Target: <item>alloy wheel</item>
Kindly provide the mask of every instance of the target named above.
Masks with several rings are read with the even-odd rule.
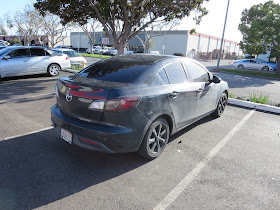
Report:
[[[51,76],[55,76],[59,74],[60,68],[57,64],[51,64],[49,67],[49,73]]]
[[[222,114],[224,112],[227,102],[227,96],[225,95],[223,95],[220,100],[219,102],[218,109],[219,114]]]
[[[160,122],[155,128],[150,131],[148,146],[148,150],[149,149],[151,153],[155,154],[156,153],[160,153],[161,151],[164,147],[168,140],[168,132],[167,127],[164,123]]]

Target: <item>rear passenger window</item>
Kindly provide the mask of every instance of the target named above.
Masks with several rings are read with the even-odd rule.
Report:
[[[169,81],[167,77],[166,73],[164,69],[161,69],[158,73],[159,76],[163,84],[169,84]]]
[[[186,63],[187,68],[190,76],[193,81],[196,82],[209,82],[209,76],[206,70],[197,64],[193,63]]]
[[[45,50],[43,49],[38,49],[34,48],[36,49],[32,48],[30,49],[31,55],[32,56],[45,56]]]
[[[176,62],[171,64],[170,64],[165,67],[166,72],[169,80],[170,84],[173,84],[184,83],[187,79],[184,68],[183,67],[181,63],[182,62]]]

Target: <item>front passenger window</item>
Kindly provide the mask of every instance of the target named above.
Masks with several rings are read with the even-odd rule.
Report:
[[[203,68],[197,64],[193,63],[185,63],[186,65],[190,76],[194,83],[195,82],[209,82],[209,76],[207,71]]]

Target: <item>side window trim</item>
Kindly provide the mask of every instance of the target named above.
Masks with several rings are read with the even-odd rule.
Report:
[[[160,80],[162,84],[162,86],[166,86],[171,84],[170,83],[168,76],[164,67],[163,67],[159,69],[156,73],[157,76]],[[162,78],[159,74],[160,71],[162,71],[162,69],[165,74],[167,78],[168,82],[168,84],[164,83],[163,79]]]
[[[177,83],[180,84],[182,84],[186,82],[187,81],[189,81],[188,77],[188,73],[187,75],[184,67],[184,66],[180,60],[175,60],[177,61],[174,61],[170,63],[169,63],[162,67],[164,70],[169,81],[169,85],[175,85],[177,84],[172,84],[170,83],[170,79],[165,68],[170,65],[176,63],[180,63],[184,71],[184,73],[186,77],[186,78],[185,82],[181,83]]]

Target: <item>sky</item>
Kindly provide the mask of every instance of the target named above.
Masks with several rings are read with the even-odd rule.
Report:
[[[209,0],[209,2],[205,2],[204,5],[208,10],[208,14],[202,18],[200,25],[196,25],[192,19],[194,16],[193,12],[190,17],[184,18],[180,23],[180,25],[172,29],[183,30],[189,30],[195,28],[198,33],[202,33],[207,34],[212,36],[221,37],[222,35],[227,5],[228,0]],[[224,38],[233,41],[239,42],[242,38],[242,36],[238,29],[238,26],[240,22],[241,13],[245,8],[249,8],[255,4],[264,3],[268,0],[230,0],[228,16],[227,21],[225,34]],[[13,13],[17,10],[23,9],[26,4],[31,3],[35,3],[37,0],[9,0],[2,4],[1,3],[0,12],[0,17],[5,17],[5,14]],[[9,35],[15,34],[15,30],[7,30]],[[280,4],[280,0],[274,0],[274,2]]]

